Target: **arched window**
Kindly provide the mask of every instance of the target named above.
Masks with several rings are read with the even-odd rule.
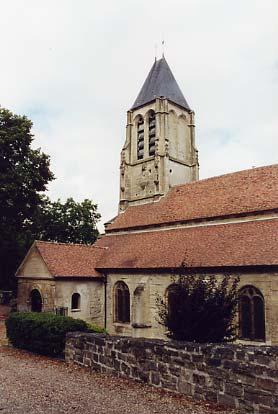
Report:
[[[72,295],[71,302],[71,310],[79,310],[80,308],[80,306],[81,298],[79,293],[75,293]]]
[[[124,282],[117,282],[115,286],[114,295],[115,310],[114,314],[114,318],[115,322],[119,322],[126,323],[130,322],[130,295],[128,287]]]
[[[247,286],[242,288],[240,292],[239,311],[239,330],[240,338],[244,339],[253,340],[265,340],[265,319],[264,304],[264,300],[263,296],[259,290],[252,286]]]
[[[143,159],[144,155],[144,121],[142,116],[140,116],[137,123],[137,159]]]
[[[42,310],[42,298],[40,292],[37,290],[39,289],[35,289],[31,291],[30,295],[31,307],[31,311],[34,312],[41,312]]]
[[[155,153],[155,145],[156,127],[155,111],[151,111],[149,112],[148,121],[148,130],[149,148],[149,156],[153,156]]]
[[[175,315],[177,316],[180,311],[181,307],[180,308],[179,303],[181,299],[180,291],[180,287],[178,284],[174,283],[167,288],[167,293],[166,291],[167,299],[168,311],[169,317],[171,317]]]

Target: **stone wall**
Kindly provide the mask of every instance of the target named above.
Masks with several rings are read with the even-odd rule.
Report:
[[[89,367],[95,370],[141,381],[157,387],[191,396],[196,399],[213,401],[220,404],[238,408],[240,413],[246,412],[264,414],[278,414],[278,347],[206,344],[202,345],[191,343],[157,340],[109,336],[94,334],[71,333],[67,335],[66,352],[66,361]]]

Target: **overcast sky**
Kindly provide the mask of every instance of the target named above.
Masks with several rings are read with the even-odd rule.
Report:
[[[199,152],[201,178],[278,162],[278,0],[139,0],[107,0],[102,2],[93,0],[0,0],[1,53],[0,58],[0,105],[20,114],[25,114],[34,122],[35,145],[51,156],[51,168],[57,179],[48,187],[51,199],[72,197],[79,201],[89,197],[97,203],[104,222],[117,214],[120,152],[125,138],[126,112],[132,105],[154,61],[156,43],[158,57],[161,57],[161,40],[165,39],[165,56],[189,104],[196,114],[196,142]]]

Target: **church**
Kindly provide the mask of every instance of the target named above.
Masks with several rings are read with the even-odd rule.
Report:
[[[105,327],[110,334],[137,337],[164,338],[164,331],[158,320],[156,300],[158,294],[167,298],[173,283],[173,275],[186,274],[214,275],[220,277],[227,274],[240,276],[240,299],[238,312],[239,332],[239,343],[278,345],[278,164],[199,180],[198,152],[196,148],[194,114],[178,85],[164,56],[155,61],[132,107],[127,113],[126,138],[121,154],[120,169],[120,191],[118,215],[106,224],[105,233],[92,246],[35,241],[16,273],[18,281],[18,311],[47,311],[84,319],[93,324]]]

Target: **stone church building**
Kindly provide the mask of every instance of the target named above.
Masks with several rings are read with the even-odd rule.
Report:
[[[110,334],[156,338],[163,337],[164,331],[158,321],[156,301],[157,293],[166,298],[171,290],[174,275],[188,273],[219,276],[227,274],[240,275],[239,332],[240,342],[249,343],[278,344],[278,164],[224,175],[199,181],[198,153],[195,144],[195,132],[194,115],[183,95],[164,57],[155,61],[135,102],[127,114],[126,139],[121,153],[119,214],[106,225],[105,234],[92,246],[35,241],[17,272],[18,282],[18,310],[51,311],[85,319],[97,325],[105,326]]]

